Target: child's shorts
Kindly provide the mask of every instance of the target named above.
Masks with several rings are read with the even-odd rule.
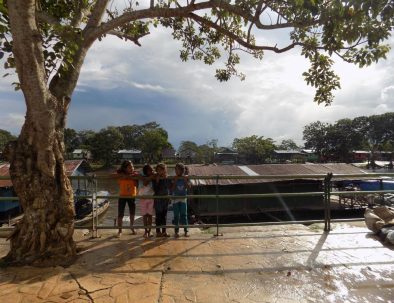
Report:
[[[142,199],[144,200],[140,200],[141,215],[153,215],[154,207],[154,200],[152,199]]]

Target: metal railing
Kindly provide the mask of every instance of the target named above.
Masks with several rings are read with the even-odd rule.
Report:
[[[394,173],[347,174],[330,174],[300,175],[265,175],[253,176],[231,175],[193,176],[187,176],[191,180],[215,180],[215,183],[210,185],[215,186],[215,194],[201,194],[197,195],[193,194],[185,196],[159,196],[137,195],[132,198],[143,199],[166,198],[170,199],[179,198],[189,198],[210,199],[215,200],[216,206],[216,224],[179,225],[179,228],[203,228],[216,227],[216,236],[220,235],[219,231],[219,227],[259,226],[268,225],[291,224],[303,224],[324,223],[324,231],[330,231],[332,222],[347,222],[363,220],[363,218],[343,219],[331,219],[331,208],[332,182],[343,180],[361,180],[359,179],[375,180],[381,177],[390,177],[394,179]],[[245,198],[258,199],[292,197],[323,197],[324,212],[324,216],[323,220],[292,220],[292,221],[244,223],[219,224],[219,199],[245,199]],[[317,180],[323,183],[323,191],[305,192],[296,192],[249,194],[219,194],[219,182],[224,179],[255,180],[269,179],[270,180],[284,180],[288,181],[293,180],[308,179]],[[74,176],[69,178],[72,180],[77,180],[79,185],[82,179],[85,185],[89,184],[93,186],[92,194],[83,196],[75,196],[79,199],[84,198],[92,200],[92,221],[90,227],[85,227],[75,226],[76,229],[84,229],[89,228],[92,232],[93,237],[98,237],[98,229],[118,229],[118,226],[108,225],[99,225],[98,206],[97,199],[117,199],[122,196],[116,195],[111,195],[101,196],[97,195],[98,190],[97,183],[98,179],[103,179],[114,178],[114,176],[91,176]],[[377,190],[375,191],[336,191],[335,195],[341,197],[349,194],[354,195],[379,194],[394,193],[394,190]],[[18,197],[0,197],[0,203],[3,201],[17,201]],[[174,228],[174,225],[156,226],[152,225],[147,228]],[[134,225],[133,229],[143,229],[148,227],[140,225]],[[9,177],[0,177],[0,180],[9,180]],[[12,227],[8,229],[12,230]]]

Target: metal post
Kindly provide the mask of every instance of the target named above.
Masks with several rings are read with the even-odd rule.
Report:
[[[92,237],[90,238],[96,238],[97,234],[97,229],[95,225],[95,207],[96,203],[95,202],[97,194],[97,191],[96,193],[95,188],[92,188],[91,196],[92,208]]]
[[[219,197],[218,199],[219,191],[219,175],[217,175],[216,178],[216,230],[217,228],[216,233],[214,236],[223,236],[223,234],[219,234]]]
[[[325,224],[324,231],[330,231],[331,227],[331,218],[330,199],[330,186],[333,173],[328,173],[324,180],[324,220]]]
[[[97,197],[98,187],[97,183],[97,179],[94,174],[93,176],[95,191],[95,205],[96,213],[95,236],[96,238],[99,237],[98,233],[98,229],[97,227],[99,223],[98,212],[98,206],[99,208]]]
[[[92,238],[95,238],[95,229],[96,231],[95,226],[94,209],[96,194],[95,192],[92,192],[92,197],[91,195],[92,199]]]
[[[331,184],[332,186],[331,182],[333,174],[332,173],[328,173],[327,178],[327,213],[328,227],[328,231],[332,230],[331,229]]]
[[[327,186],[328,174],[324,179],[324,231],[328,231],[328,201]]]

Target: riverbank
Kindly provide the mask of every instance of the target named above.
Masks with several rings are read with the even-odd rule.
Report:
[[[126,232],[121,239],[116,238],[113,231],[100,231],[101,237],[93,239],[83,235],[83,231],[76,233],[76,241],[81,250],[75,264],[67,268],[60,267],[52,268],[11,267],[0,269],[0,297],[3,302],[210,302],[350,302],[393,302],[394,294],[393,274],[394,256],[393,248],[386,247],[359,222],[360,226],[334,224],[331,233],[324,233],[321,225],[306,226],[298,225],[231,228],[221,228],[223,236],[213,237],[214,230],[200,231],[192,228],[190,238],[143,240],[141,232],[134,236]],[[8,243],[1,239],[0,252],[2,256],[7,252]]]

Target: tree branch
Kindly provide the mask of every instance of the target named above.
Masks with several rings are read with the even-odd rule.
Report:
[[[137,11],[127,12],[118,17],[112,19],[89,31],[86,31],[85,35],[85,39],[86,43],[92,43],[98,38],[102,36],[110,31],[115,29],[123,25],[137,20],[158,18],[185,17],[191,12],[198,10],[208,9],[213,7],[213,3],[210,1],[206,2],[198,3],[197,4],[193,3],[183,7],[173,8],[159,8],[157,7],[139,10]]]
[[[268,4],[263,9],[262,6],[263,1],[258,3],[257,8],[260,12],[256,11],[256,15],[252,15],[241,8],[235,5],[230,4],[225,1],[219,0],[210,0],[208,1],[195,3],[193,0],[188,4],[182,7],[171,8],[169,7],[156,7],[144,9],[136,11],[127,12],[100,25],[98,22],[89,21],[84,35],[86,43],[90,44],[94,42],[94,40],[115,29],[123,25],[137,20],[157,18],[188,17],[188,14],[194,12],[213,8],[222,9],[235,15],[237,15],[254,24],[258,29],[269,30],[294,27],[294,23],[288,22],[266,25],[262,24],[259,18],[262,12],[266,9]],[[314,25],[319,23],[319,20],[314,20],[303,24],[306,26]],[[99,7],[102,9],[104,8],[98,2],[95,9]],[[93,28],[95,23],[97,27]],[[108,2],[103,0],[100,2]]]
[[[259,46],[255,45],[243,40],[242,38],[218,25],[208,20],[193,13],[189,13],[189,17],[194,20],[198,22],[201,26],[202,24],[214,29],[230,38],[237,42],[244,47],[253,50],[265,50],[272,51],[276,53],[280,53],[285,52],[293,48],[298,45],[300,46],[304,44],[297,42],[292,43],[287,46],[283,48],[272,47],[268,46]]]
[[[26,103],[28,111],[31,110],[30,106],[33,102],[37,103],[40,99],[43,106],[46,101],[47,93],[46,82],[47,82],[44,65],[44,60],[42,48],[41,36],[37,27],[36,18],[36,9],[34,0],[15,0],[13,1],[8,1],[8,7],[10,19],[10,27],[13,39],[13,50],[18,77],[25,96]],[[33,90],[28,88],[34,87]]]
[[[121,39],[129,40],[135,43],[136,45],[141,46],[141,45],[138,40],[143,37],[151,33],[148,32],[137,36],[131,36],[115,30],[113,30],[106,33],[108,34],[116,36]]]
[[[75,0],[75,14],[74,18],[72,18],[70,25],[73,27],[79,27],[83,19],[87,14],[89,12],[89,8],[90,6],[88,3],[85,7],[82,0]]]
[[[63,96],[71,96],[72,93],[77,83],[80,71],[88,50],[94,41],[95,40],[87,41],[83,38],[88,32],[93,30],[100,25],[107,6],[110,0],[97,0],[97,1],[93,8],[92,12],[85,28],[82,32],[83,37],[80,41],[75,41],[78,45],[78,49],[72,58],[72,68],[68,68],[67,71],[63,70],[64,74],[60,77],[60,70],[54,77],[51,82],[49,86],[50,91],[59,99],[63,98]]]
[[[41,11],[36,11],[36,16],[40,22],[41,21],[44,22],[48,24],[55,25],[61,25],[61,23],[54,17],[50,15],[45,12]]]
[[[90,30],[88,29],[94,28],[100,25],[102,21],[102,18],[105,12],[107,6],[109,2],[109,0],[97,0],[97,1],[93,9],[90,17],[87,23],[85,30]]]

